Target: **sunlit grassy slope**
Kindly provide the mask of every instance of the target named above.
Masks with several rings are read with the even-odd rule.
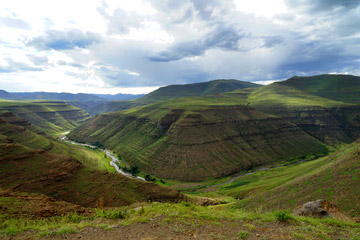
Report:
[[[321,158],[317,160],[281,169],[277,169],[252,176],[246,177],[233,184],[246,181],[245,185],[231,190],[232,195],[244,199],[237,204],[240,206],[273,208],[293,208],[304,202],[310,201],[316,199],[325,199],[336,204],[345,212],[356,217],[360,214],[360,201],[359,203],[360,190],[359,186],[360,182],[360,142],[358,141],[337,151],[327,157]]]
[[[26,120],[30,122],[41,130],[49,134],[55,134],[69,130],[71,130],[90,118],[88,113],[81,109],[61,101],[22,101],[4,100],[0,100],[0,110],[4,110],[9,111]]]
[[[192,84],[176,85],[171,85],[164,87],[158,89],[135,101],[141,103],[150,103],[156,101],[162,101],[182,97],[202,96],[218,94],[231,91],[238,89],[241,89],[253,87],[258,87],[262,86],[254,83],[235,80],[215,80],[213,81]]]
[[[290,86],[296,89],[304,91],[310,94],[334,100],[343,102],[360,104],[360,77],[356,76],[348,75],[335,75],[323,74],[325,75],[320,75],[308,77],[294,77],[282,82],[283,85]]]
[[[255,84],[253,83],[235,80],[214,80],[212,81],[204,82],[192,84],[176,85],[171,85],[160,88],[136,100],[124,101],[98,102],[74,102],[75,105],[84,109],[92,115],[109,112],[113,112],[136,107],[150,104],[156,102],[168,100],[176,98],[187,97],[205,96],[217,94],[251,87],[259,87],[262,85]]]

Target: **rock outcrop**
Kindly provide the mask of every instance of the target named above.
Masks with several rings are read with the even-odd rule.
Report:
[[[324,217],[329,217],[342,220],[347,220],[347,221],[351,220],[351,219],[341,212],[340,208],[334,204],[325,200],[321,199],[318,200],[305,203],[302,207],[298,209],[293,212],[297,215],[302,216],[307,216],[323,218]]]

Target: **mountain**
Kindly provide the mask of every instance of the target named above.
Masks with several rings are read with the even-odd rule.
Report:
[[[152,92],[137,100],[136,102],[141,103],[151,103],[157,101],[162,101],[177,98],[183,97],[200,96],[212,95],[227,92],[233,91],[237,89],[241,89],[248,88],[257,87],[262,86],[254,83],[236,80],[230,79],[223,79],[219,80],[216,80],[205,82],[191,84],[177,85],[171,85],[164,87],[162,87]]]
[[[67,93],[63,93],[41,92],[12,92],[12,93],[4,91],[5,90],[0,90],[0,99],[13,100],[52,100],[73,101],[104,101],[107,99],[99,97],[93,94],[87,94],[81,93],[75,94]]]
[[[41,130],[47,133],[51,134],[55,134],[70,130],[78,126],[82,123],[88,120],[91,117],[88,113],[81,109],[64,102],[60,101],[20,101],[0,100],[0,110],[7,111],[11,112],[24,119],[30,122]]]
[[[13,100],[50,100],[73,101],[77,101],[84,102],[88,101],[93,102],[106,101],[129,100],[136,99],[145,95],[142,94],[120,94],[122,93],[111,95],[113,94],[90,94],[80,93],[76,94],[68,93],[41,92],[8,92],[0,89],[0,99]]]
[[[120,94],[113,94],[115,95],[107,94],[94,94],[97,96],[110,101],[118,101],[131,100],[139,98],[145,96],[145,94],[124,94],[118,93]]]
[[[328,151],[327,147],[294,125],[280,118],[267,115],[247,106],[221,103],[221,99],[214,98],[218,105],[206,105],[201,102],[193,101],[190,105],[186,105],[187,98],[175,99],[125,111],[98,115],[71,132],[69,138],[89,142],[94,142],[98,141],[122,156],[127,162],[139,166],[141,170],[154,174],[159,177],[191,181],[198,181],[213,177],[221,177],[232,173],[281,160],[291,160],[311,154],[322,154]]]
[[[85,123],[71,132],[70,137],[77,140],[92,142],[98,141],[123,156],[126,161],[137,165],[145,171],[163,178],[170,178],[191,181],[203,180],[207,178],[224,176],[232,173],[281,160],[289,160],[303,157],[307,155],[327,153],[328,149],[326,145],[336,146],[340,144],[350,143],[360,137],[360,106],[314,95],[279,82],[266,86],[242,89],[217,95],[176,98],[119,112],[100,115]],[[166,92],[162,95],[166,98],[172,94]],[[173,88],[167,89],[174,93]],[[142,98],[154,95],[150,94]]]
[[[136,202],[152,200],[157,201],[169,201],[176,202],[183,199],[183,195],[176,191],[166,187],[162,187],[155,184],[128,178],[120,174],[107,171],[105,165],[108,166],[109,161],[100,150],[93,150],[80,146],[75,146],[64,143],[50,137],[45,134],[39,134],[32,131],[33,128],[30,123],[8,112],[2,112],[0,116],[0,188],[7,189],[14,191],[40,193],[50,196],[56,199],[73,203],[88,207],[96,207],[98,200],[102,201],[103,205],[109,207],[128,205]]]
[[[225,94],[229,97],[238,98],[245,102],[256,109],[265,113],[278,116],[297,125],[310,135],[328,144],[333,146],[344,143],[350,143],[360,137],[360,124],[358,120],[360,117],[360,106],[355,104],[357,99],[353,96],[353,103],[344,102],[315,95],[309,93],[290,86],[289,81],[291,82],[291,85],[297,86],[302,84],[303,88],[310,88],[303,82],[303,78],[293,78],[283,82],[278,82],[258,88],[249,90],[240,90]],[[340,96],[344,88],[334,86],[333,88],[338,90]],[[337,83],[344,77],[329,75],[334,79],[338,78],[340,80],[332,82]],[[334,91],[333,96],[338,95]],[[356,94],[360,97],[360,91]],[[344,83],[345,87],[349,83]]]
[[[162,87],[140,98],[132,100],[126,101],[95,102],[72,102],[72,104],[81,108],[85,110],[92,115],[123,110],[145,105],[160,101],[168,100],[176,98],[185,97],[204,96],[216,94],[231,91],[238,89],[257,87],[262,86],[254,83],[229,79],[231,80],[215,80],[206,82],[190,84],[178,85],[171,85],[164,87]]]
[[[338,101],[349,103],[360,104],[360,77],[356,76],[349,75],[331,74],[320,75],[307,77],[295,77],[291,78],[286,81],[281,82],[281,84],[292,87],[299,90],[318,96]]]

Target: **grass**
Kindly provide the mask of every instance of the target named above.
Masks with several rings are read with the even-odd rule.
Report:
[[[222,225],[226,222],[240,223],[244,228],[237,233],[237,237],[241,239],[246,239],[258,228],[268,223],[292,219],[295,220],[290,224],[291,232],[299,237],[303,236],[306,239],[315,239],[314,234],[321,235],[325,237],[332,236],[334,230],[341,227],[343,236],[358,236],[360,224],[330,219],[319,219],[304,217],[289,216],[288,212],[281,213],[279,219],[279,212],[265,212],[261,213],[252,211],[247,211],[240,209],[236,209],[212,207],[204,207],[187,204],[153,203],[142,207],[141,212],[126,208],[106,209],[95,209],[89,214],[80,215],[72,213],[62,216],[51,217],[46,219],[13,218],[5,215],[0,215],[0,222],[1,234],[5,236],[12,236],[28,230],[34,230],[38,236],[46,236],[65,235],[80,231],[86,227],[104,228],[110,230],[109,225],[114,226],[120,225],[127,226],[132,224],[152,222],[156,219],[163,219],[161,224],[175,224],[175,232],[179,233],[183,230],[175,223],[179,223],[190,226],[201,226],[205,224],[209,224]]]
[[[24,101],[4,100],[0,100],[0,111],[9,111],[26,120],[41,130],[51,135],[55,135],[61,132],[73,129],[78,126],[83,122],[90,118],[89,114],[83,110],[71,105],[61,101]]]

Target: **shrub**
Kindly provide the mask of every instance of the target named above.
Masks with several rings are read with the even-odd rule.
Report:
[[[241,231],[237,233],[237,236],[241,239],[246,239],[250,236],[249,232],[245,231]]]
[[[274,215],[276,219],[277,220],[281,222],[287,222],[291,219],[293,219],[293,218],[290,213],[289,211],[285,210],[280,210],[275,212],[274,211]]]

